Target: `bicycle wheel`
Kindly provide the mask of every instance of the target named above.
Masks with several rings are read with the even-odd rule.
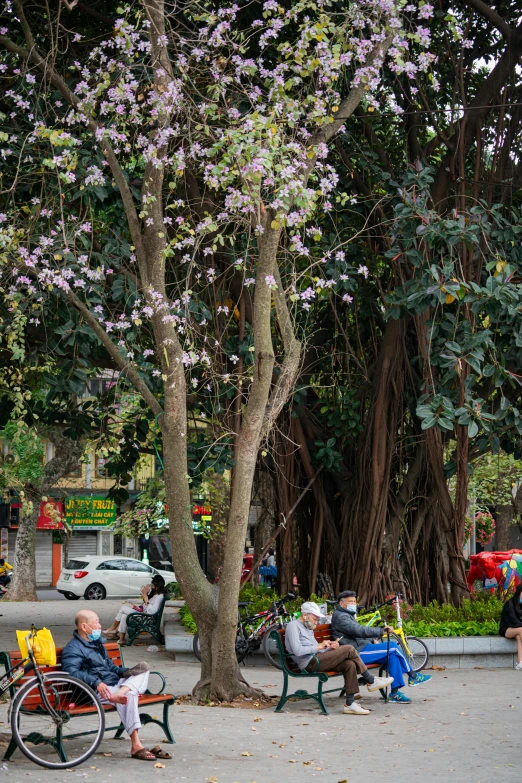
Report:
[[[413,672],[418,672],[425,668],[428,662],[429,656],[429,652],[424,642],[419,638],[412,636],[406,636],[406,641],[409,649],[409,653],[405,650],[405,654],[410,663]]]
[[[241,663],[249,652],[249,646],[247,640],[240,636],[238,631],[235,644],[236,650],[236,656],[239,663]],[[193,640],[193,652],[197,659],[201,662],[201,652],[198,632],[195,633]]]
[[[198,660],[199,661],[201,662],[201,653],[199,639],[199,635],[197,631],[193,639],[193,650],[194,654]]]
[[[32,761],[43,767],[51,769],[64,769],[76,766],[87,760],[98,748],[105,730],[105,713],[101,702],[94,691],[83,682],[68,674],[56,672],[45,677],[44,684],[40,685],[36,678],[32,679],[19,689],[13,701],[11,716],[11,728],[13,736],[20,750]]]
[[[401,637],[394,633],[390,633],[390,640],[396,643],[410,665],[413,672],[417,672],[422,670],[426,666],[429,655],[426,645],[421,640],[416,637],[411,636],[407,636],[406,640],[408,647],[405,646]]]
[[[279,657],[277,643],[270,638],[270,633],[275,630],[277,631],[284,627],[276,623],[269,626],[263,636],[262,643],[262,650],[269,663],[281,671],[282,668]]]

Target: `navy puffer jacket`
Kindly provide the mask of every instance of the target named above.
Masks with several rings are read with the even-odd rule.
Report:
[[[101,641],[92,641],[84,640],[75,630],[73,638],[62,651],[62,670],[72,675],[83,681],[95,689],[102,682],[108,685],[115,685],[127,670],[114,664],[109,657],[107,652]]]

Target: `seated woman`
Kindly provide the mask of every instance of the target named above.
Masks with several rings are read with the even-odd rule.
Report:
[[[165,580],[161,575],[156,574],[151,581],[150,590],[148,586],[144,586],[141,591],[144,603],[139,606],[122,606],[118,612],[110,628],[104,630],[103,633],[109,637],[115,639],[119,635],[119,641],[121,645],[125,642],[125,636],[127,628],[127,619],[130,614],[139,613],[143,613],[151,615],[157,613],[161,606],[162,601],[166,593]]]
[[[511,639],[516,639],[518,647],[518,662],[514,669],[522,670],[522,583],[518,585],[512,598],[505,602],[501,615],[499,633],[506,638]]]

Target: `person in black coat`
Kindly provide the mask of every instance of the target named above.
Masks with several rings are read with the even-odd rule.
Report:
[[[514,668],[518,670],[522,670],[522,583],[518,585],[512,598],[506,601],[502,610],[499,631],[500,635],[510,639],[516,639],[518,648],[518,662]]]

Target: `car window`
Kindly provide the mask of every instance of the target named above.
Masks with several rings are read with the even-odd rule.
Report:
[[[68,561],[65,565],[65,570],[79,570],[84,568],[89,565],[88,561],[82,560],[75,560],[73,559]]]
[[[97,570],[123,571],[127,570],[126,567],[126,561],[119,559],[112,559],[103,562],[97,566]]]
[[[126,566],[127,570],[138,572],[151,573],[153,572],[153,569],[145,563],[135,560],[126,560]]]

